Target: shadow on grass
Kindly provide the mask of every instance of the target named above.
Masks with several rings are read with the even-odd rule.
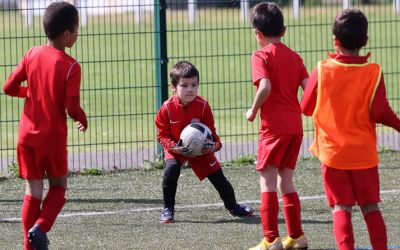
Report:
[[[68,199],[68,203],[133,203],[138,204],[136,203],[147,204],[156,204],[161,206],[161,205],[163,201],[162,199],[133,199],[135,198],[127,199],[118,198],[110,199],[101,199],[97,198],[93,199],[78,199],[74,198],[72,199]]]
[[[190,220],[176,220],[177,223],[182,223],[201,224],[223,224],[232,223],[251,224],[260,224],[260,217],[258,216],[251,216],[247,217],[229,217],[232,219],[225,219],[213,221],[207,220],[208,221]]]

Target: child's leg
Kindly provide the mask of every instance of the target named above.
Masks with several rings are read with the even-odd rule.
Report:
[[[234,190],[231,184],[226,178],[223,173],[222,169],[218,169],[218,170],[208,176],[207,177],[213,185],[218,192],[220,196],[224,203],[224,205],[227,210],[232,210],[234,209],[236,204],[236,200]]]
[[[354,237],[351,216],[352,208],[351,206],[335,205],[333,212],[333,231],[337,245],[339,250],[354,250]]]
[[[67,185],[67,176],[62,176],[64,177],[49,178],[49,189],[47,194],[44,200],[43,199],[42,210],[40,216],[35,224],[39,225],[41,229],[45,232],[49,232],[57,217],[61,211],[66,201],[65,196],[66,189]]]
[[[277,194],[277,181],[278,169],[272,165],[268,165],[268,166],[261,170],[260,171],[260,181],[261,197],[260,214],[263,232],[264,235],[267,241],[271,243],[279,236],[278,224],[278,220],[279,206]]]
[[[278,176],[278,185],[280,190],[282,194],[283,208],[288,235],[292,238],[295,239],[303,235],[301,224],[301,207],[299,197],[295,189],[293,181],[293,177],[294,169],[287,168],[279,169]]]
[[[364,205],[360,207],[364,217],[365,222],[366,222],[372,248],[375,250],[383,250],[387,249],[387,233],[385,223],[377,203],[370,204]]]
[[[165,164],[164,173],[162,183],[163,195],[164,203],[164,207],[173,208],[174,209],[176,192],[181,169],[181,163],[175,159],[170,159],[165,162]]]
[[[22,226],[24,238],[24,250],[33,250],[33,246],[29,242],[28,237],[28,233],[29,229],[33,226],[40,215],[41,210],[40,208],[42,200],[43,184],[43,180],[26,180],[26,189],[21,211]]]

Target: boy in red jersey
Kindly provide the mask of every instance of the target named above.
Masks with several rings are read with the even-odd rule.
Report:
[[[260,172],[260,181],[261,197],[260,214],[264,238],[261,243],[251,249],[255,250],[278,249],[306,249],[308,245],[301,226],[301,210],[299,197],[292,180],[302,140],[302,129],[301,112],[297,94],[300,86],[304,88],[307,82],[308,74],[301,57],[280,41],[285,33],[284,19],[282,13],[277,4],[269,2],[258,3],[253,9],[250,18],[256,39],[261,48],[254,52],[252,56],[252,75],[253,83],[257,89],[252,106],[246,113],[247,120],[251,122],[255,119],[258,110],[260,110],[261,126],[259,133],[259,139],[256,170]],[[282,195],[284,213],[288,236],[281,241],[279,237],[278,224],[279,202],[278,204],[277,186]]]
[[[224,203],[225,208],[234,216],[250,216],[255,211],[250,206],[237,204],[235,196],[234,189],[224,175],[220,164],[213,153],[221,149],[221,144],[220,139],[216,133],[212,111],[207,101],[203,98],[197,95],[199,86],[199,73],[196,67],[188,61],[179,61],[172,69],[170,73],[171,83],[171,87],[174,95],[164,102],[157,114],[155,119],[155,123],[158,130],[157,139],[163,148],[165,156],[165,166],[162,184],[164,203],[164,208],[161,214],[160,223],[174,223],[174,210],[176,193],[178,180],[182,164],[187,161],[199,179],[202,180],[207,177],[216,189]],[[181,146],[179,140],[181,132],[190,122],[200,122],[208,126],[212,133],[213,140],[208,142],[203,148],[203,154],[200,156],[193,156],[187,148]]]
[[[328,204],[332,207],[333,231],[337,246],[341,250],[354,249],[354,237],[351,219],[352,207],[357,204],[360,208],[365,220],[373,250],[387,249],[387,237],[385,224],[378,206],[380,199],[378,164],[375,123],[380,123],[400,131],[400,120],[392,110],[387,100],[383,74],[379,64],[368,62],[369,54],[360,57],[359,50],[367,44],[368,20],[361,11],[354,9],[346,9],[336,16],[333,26],[333,37],[336,54],[329,54],[329,58],[318,63],[311,76],[301,104],[302,111],[309,116],[313,116],[315,131],[315,139],[310,151],[321,160],[323,182]]]
[[[64,2],[57,2],[49,5],[46,9],[43,19],[43,26],[48,39],[48,44],[31,48],[22,59],[4,84],[3,89],[7,95],[25,98],[25,102],[19,125],[17,152],[19,167],[19,175],[26,180],[26,189],[22,207],[22,223],[24,239],[24,249],[48,249],[48,240],[46,234],[51,228],[66,201],[65,196],[67,185],[67,132],[66,113],[76,121],[78,130],[84,132],[87,128],[87,120],[86,115],[80,106],[80,95],[81,67],[75,59],[66,54],[65,47],[71,48],[77,39],[79,19],[77,9],[71,4]],[[43,180],[46,174],[50,186],[46,196],[42,201],[43,191]],[[27,87],[20,84],[27,80]]]

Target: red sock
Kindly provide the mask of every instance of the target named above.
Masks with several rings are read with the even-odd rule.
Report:
[[[301,225],[301,210],[300,201],[297,192],[282,195],[283,205],[283,210],[285,218],[288,234],[288,235],[293,238],[297,238],[304,234],[303,233]]]
[[[261,192],[261,199],[260,214],[262,226],[263,231],[264,235],[268,242],[274,242],[275,238],[279,237],[278,224],[278,220],[279,206],[277,194],[276,192]]]
[[[27,250],[33,250],[33,246],[29,243],[28,237],[27,239],[29,229],[35,224],[35,222],[40,215],[41,209],[40,210],[41,200],[38,199],[32,196],[25,195],[23,201],[21,212],[22,225],[24,240],[24,249]]]
[[[364,219],[367,225],[368,231],[370,237],[370,241],[373,249],[376,250],[386,250],[387,248],[387,233],[385,223],[382,216],[381,212],[379,210],[375,210],[368,213],[364,216]]]
[[[65,197],[65,188],[61,187],[62,186],[58,186],[56,187],[50,187],[45,199],[44,200],[42,206],[42,211],[39,218],[36,222],[35,224],[39,224],[41,229],[45,232],[49,232],[55,221],[55,220],[63,207],[66,201]]]
[[[354,248],[354,237],[352,224],[351,217],[351,213],[347,211],[343,210],[340,210],[333,213],[333,231],[337,245],[339,250],[353,250]]]

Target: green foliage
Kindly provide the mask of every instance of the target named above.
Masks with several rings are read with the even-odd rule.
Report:
[[[222,162],[222,165],[225,166],[236,166],[240,167],[243,166],[254,165],[256,160],[256,156],[252,154],[248,154],[250,155],[241,155],[237,158],[230,161]]]
[[[396,152],[398,153],[399,151],[386,147],[382,145],[378,145],[378,152],[381,153],[396,153]]]
[[[149,160],[144,160],[144,162],[143,169],[147,170],[158,169],[163,169],[164,167],[164,156],[161,154],[157,154],[159,155],[156,155],[154,160],[153,161]]]
[[[102,171],[96,168],[84,168],[86,169],[82,169],[84,170],[79,173],[82,175],[86,175],[95,176],[102,175]]]
[[[18,163],[14,160],[12,161],[8,164],[8,170],[10,174],[10,176],[15,177],[19,177],[19,172]]]

